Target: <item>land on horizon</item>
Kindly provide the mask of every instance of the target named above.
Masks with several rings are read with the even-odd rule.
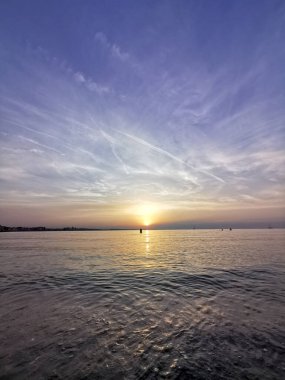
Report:
[[[196,225],[175,227],[161,226],[163,227],[155,226],[148,226],[126,227],[78,227],[74,226],[68,227],[56,227],[34,226],[28,227],[30,226],[8,226],[0,225],[0,232],[18,232],[39,231],[43,232],[44,231],[103,231],[124,231],[141,230],[139,229],[146,230],[193,230],[214,229],[219,230],[223,229],[226,230],[230,228],[241,229],[266,229],[281,228],[285,228],[285,225],[280,224],[274,225],[270,224],[264,225],[258,225],[254,224],[250,225],[239,225],[231,224],[225,223],[227,224],[202,226]]]
[[[152,229],[203,228],[218,228],[224,226],[238,228],[285,227],[284,178],[285,159],[284,144],[285,139],[284,82],[285,52],[284,1],[277,0],[243,1],[196,1],[188,0],[144,2],[122,1],[68,1],[12,0],[0,2],[1,59],[0,192],[0,207],[1,223],[12,226],[42,226],[58,229],[74,225],[93,229],[136,228],[150,225]]]

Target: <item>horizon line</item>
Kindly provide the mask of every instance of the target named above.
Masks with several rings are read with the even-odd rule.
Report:
[[[212,225],[207,225],[177,226],[142,226],[130,227],[114,226],[92,227],[79,227],[75,226],[53,227],[47,227],[42,225],[26,226],[9,226],[0,224],[0,232],[37,232],[60,231],[64,232],[85,231],[123,231],[148,230],[203,230],[210,229],[227,230],[231,228],[234,229],[285,229],[285,224],[281,223],[276,224],[258,225],[254,224],[244,225],[241,223],[235,225],[234,223],[226,223],[228,224]]]

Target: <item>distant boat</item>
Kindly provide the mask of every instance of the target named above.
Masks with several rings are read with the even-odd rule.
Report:
[[[270,225],[268,225],[268,229],[272,229],[273,227]]]

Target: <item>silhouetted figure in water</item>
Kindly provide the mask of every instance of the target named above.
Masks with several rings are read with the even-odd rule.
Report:
[[[140,228],[140,233],[142,233],[142,228]]]
[[[230,226],[229,230],[232,231],[232,228]]]

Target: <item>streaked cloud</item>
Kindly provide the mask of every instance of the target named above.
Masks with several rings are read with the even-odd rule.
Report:
[[[131,225],[138,222],[133,212],[141,205],[151,205],[158,215],[153,217],[155,223],[188,223],[229,220],[255,217],[269,222],[280,219],[284,208],[285,160],[284,147],[285,137],[284,88],[281,83],[285,73],[280,59],[285,57],[279,40],[273,32],[282,34],[281,26],[270,18],[265,23],[263,40],[252,29],[251,49],[244,53],[244,39],[248,30],[228,31],[236,45],[241,44],[239,58],[227,42],[227,37],[221,34],[224,45],[209,34],[213,47],[201,43],[197,35],[189,33],[186,25],[171,26],[171,36],[160,25],[171,25],[172,15],[159,16],[161,23],[152,23],[151,27],[142,21],[143,35],[135,28],[137,35],[125,34],[119,27],[117,35],[109,24],[94,34],[94,26],[84,34],[83,49],[79,42],[75,43],[76,54],[66,52],[62,43],[61,50],[56,49],[56,43],[44,48],[16,46],[3,48],[3,69],[0,90],[1,135],[0,152],[0,193],[2,224],[16,223],[16,209],[31,224],[38,223],[38,218],[45,224],[78,223],[85,225]],[[196,7],[191,18],[197,31],[202,32]],[[223,26],[213,26],[218,34]],[[240,16],[244,15],[242,10],[236,10]]]
[[[130,54],[127,52],[122,50],[122,48],[118,45],[109,41],[105,34],[101,32],[97,32],[95,35],[95,41],[96,41],[101,44],[104,48],[108,49],[113,57],[118,59],[124,62],[130,59]]]
[[[104,86],[97,83],[89,78],[86,79],[82,72],[75,72],[73,76],[76,82],[83,85],[88,89],[91,91],[95,91],[96,92],[100,95],[102,94],[106,94],[111,92],[111,90],[108,86]]]

